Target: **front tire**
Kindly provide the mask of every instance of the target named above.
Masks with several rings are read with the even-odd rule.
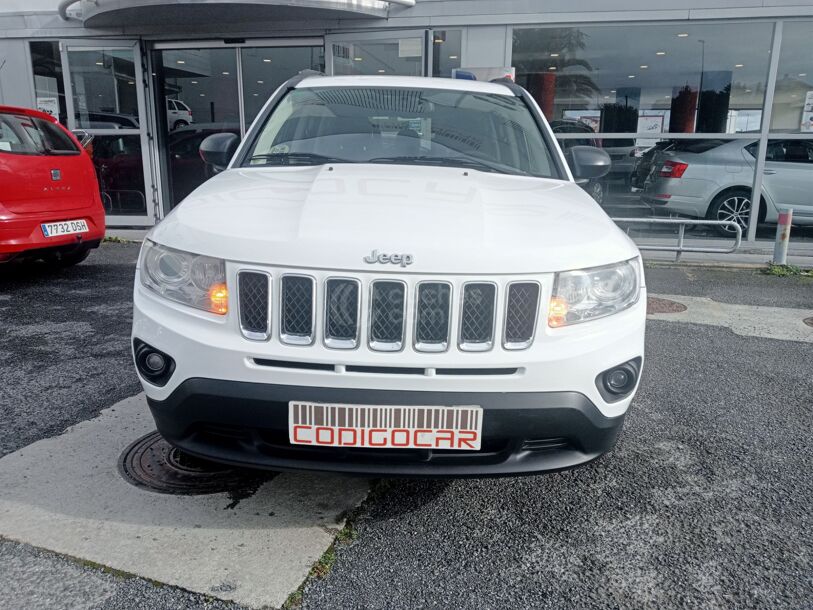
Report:
[[[744,235],[747,230],[752,206],[750,189],[739,188],[720,193],[713,201],[709,209],[708,216],[709,220],[733,221],[740,225]],[[722,236],[729,237],[735,236],[735,231],[727,227],[715,227],[715,231]]]
[[[179,120],[174,123],[173,127],[173,131],[174,131],[182,127],[185,127],[189,125],[189,123],[183,120]]]

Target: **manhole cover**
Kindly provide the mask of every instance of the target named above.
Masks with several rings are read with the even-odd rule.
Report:
[[[237,501],[253,494],[263,482],[273,478],[274,473],[235,468],[191,456],[173,447],[157,432],[153,432],[135,441],[120,455],[118,467],[121,475],[133,485],[161,493],[181,495],[198,495],[229,492]]]
[[[813,317],[811,317],[804,319],[803,322],[807,325],[813,327]]]
[[[648,297],[647,308],[647,314],[670,313],[680,313],[687,310],[687,306],[675,301],[654,297]]]

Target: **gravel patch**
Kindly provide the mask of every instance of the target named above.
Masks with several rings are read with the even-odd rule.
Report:
[[[200,610],[244,610],[241,606],[217,600],[171,587],[157,586],[143,579],[111,573],[100,568],[85,565],[76,560],[0,538],[0,607],[10,609],[45,610],[165,610],[175,609]]]
[[[813,387],[810,371],[811,348],[806,344],[740,337],[725,329],[651,321],[644,381],[616,450],[585,468],[553,475],[511,479],[441,481],[389,480],[357,518],[358,539],[339,548],[337,563],[325,579],[310,581],[304,593],[304,608],[532,607],[539,608],[803,608],[813,599],[812,459],[809,449]]]
[[[0,386],[0,457],[45,437],[57,435],[70,425],[94,417],[104,408],[141,390],[133,368],[129,344],[132,304],[132,286],[139,244],[102,244],[83,264],[56,272],[43,264],[0,266],[0,285],[3,294],[0,302]]]
[[[813,278],[797,276],[785,277],[770,276],[757,269],[713,268],[686,265],[676,266],[658,266],[647,267],[645,272],[648,292],[652,294],[666,294],[708,297],[718,302],[740,304],[804,309],[813,306]]]

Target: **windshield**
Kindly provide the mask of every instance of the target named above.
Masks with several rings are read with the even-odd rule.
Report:
[[[286,96],[267,120],[243,162],[243,166],[315,165],[329,163],[379,163],[452,166],[499,173],[560,178],[550,150],[534,118],[522,100],[516,96],[432,89],[361,87],[353,88],[324,87],[295,89]]]

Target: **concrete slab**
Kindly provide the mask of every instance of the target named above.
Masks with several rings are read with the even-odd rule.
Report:
[[[649,319],[728,327],[737,335],[813,343],[813,328],[804,324],[804,319],[813,316],[813,309],[801,309],[722,303],[705,297],[679,295],[651,294],[651,297],[666,299],[681,303],[687,307],[686,311],[678,313],[660,313],[647,315]]]
[[[63,435],[37,442],[0,459],[0,536],[90,561],[150,579],[254,607],[279,606],[303,582],[313,564],[332,543],[336,529],[343,527],[344,515],[365,498],[369,483],[363,479],[311,474],[281,474],[261,486],[255,494],[234,506],[226,493],[203,496],[162,495],[134,487],[122,479],[117,470],[117,458],[132,441],[155,429],[142,394],[125,400],[102,412],[100,416],[68,429]]]

